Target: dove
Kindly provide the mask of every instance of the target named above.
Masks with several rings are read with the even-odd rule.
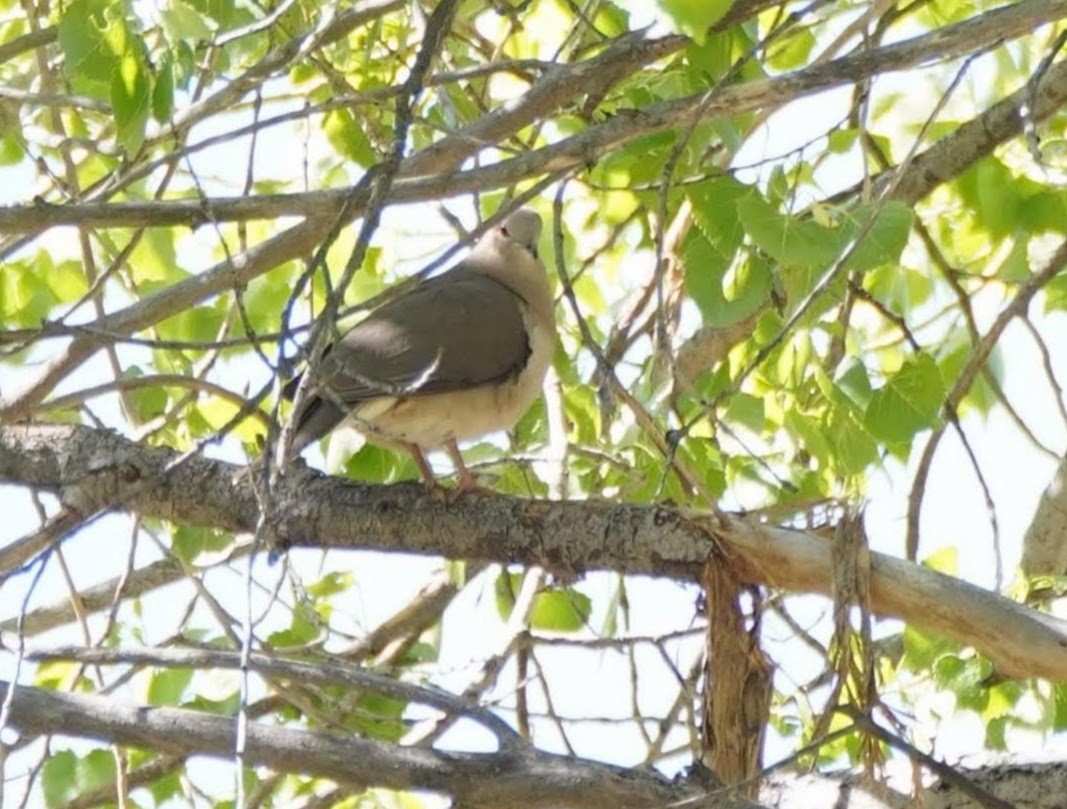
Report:
[[[326,348],[295,421],[290,458],[343,423],[358,429],[370,443],[409,451],[428,486],[437,486],[424,452],[446,448],[455,464],[461,490],[478,486],[462,461],[457,443],[513,426],[539,396],[556,344],[555,306],[545,270],[536,248],[543,225],[539,214],[529,209],[519,209],[481,237],[468,255],[451,269],[384,303]],[[301,380],[297,377],[286,386],[290,398]]]

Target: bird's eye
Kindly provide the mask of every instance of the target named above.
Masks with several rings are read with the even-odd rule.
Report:
[[[502,225],[500,229],[502,234],[506,236],[510,236],[510,234],[508,230],[506,225]]]

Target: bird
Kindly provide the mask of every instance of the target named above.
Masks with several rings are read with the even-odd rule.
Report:
[[[545,268],[536,249],[542,229],[541,216],[530,208],[515,211],[480,238],[468,255],[451,269],[390,300],[372,312],[325,349],[299,410],[295,413],[290,458],[344,423],[357,428],[369,443],[410,452],[427,487],[438,487],[424,453],[444,447],[453,458],[460,491],[479,487],[464,463],[457,443],[513,426],[539,396],[556,344],[555,305]],[[288,383],[286,393],[292,399],[301,380],[299,376]]]

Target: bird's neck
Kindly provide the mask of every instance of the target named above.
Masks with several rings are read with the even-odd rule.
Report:
[[[468,262],[477,269],[518,294],[540,319],[554,322],[554,305],[544,266],[519,244],[509,242],[503,245],[489,247],[482,245],[470,254]]]

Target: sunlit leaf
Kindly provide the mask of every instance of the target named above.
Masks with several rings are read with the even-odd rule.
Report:
[[[77,757],[72,751],[67,750],[52,753],[44,763],[41,775],[45,801],[49,809],[60,806],[78,793],[77,782]]]
[[[723,17],[733,4],[733,0],[657,0],[660,6],[674,23],[677,30],[693,38],[698,44],[704,41],[711,26]]]
[[[843,241],[839,233],[798,217],[782,215],[771,205],[764,200],[750,195],[739,199],[737,203],[738,213],[746,231],[757,245],[784,267],[821,267],[829,265],[837,256]]]
[[[146,125],[151,108],[152,78],[144,61],[136,50],[130,50],[122,55],[112,76],[110,100],[114,111],[117,127],[117,141],[131,157],[139,150],[144,138]]]
[[[170,40],[209,40],[218,26],[216,22],[180,0],[171,0],[159,11]]]
[[[929,671],[937,660],[959,649],[959,644],[943,637],[929,633],[910,624],[905,627],[903,635],[903,643],[905,654],[900,664],[905,668],[911,671],[918,672]]]
[[[370,166],[375,160],[375,154],[370,141],[363,129],[348,110],[333,110],[324,117],[323,127],[329,142],[340,155],[360,166]]]
[[[933,360],[927,356],[921,355],[906,363],[884,386],[873,393],[865,415],[865,424],[872,434],[889,443],[909,442],[918,431],[935,426],[945,395],[944,385],[939,371]]]
[[[161,706],[172,706],[180,704],[182,698],[192,679],[194,671],[190,669],[180,668],[169,668],[155,671],[150,677],[146,698],[149,704]]]
[[[174,106],[174,94],[175,86],[173,57],[168,53],[164,57],[156,73],[152,94],[152,116],[157,122],[165,123],[171,119]]]
[[[592,602],[587,596],[572,588],[547,588],[536,594],[529,619],[531,627],[547,631],[568,632],[577,631],[586,625],[592,608]],[[496,579],[495,590],[498,610],[502,618],[507,619],[515,605],[515,598],[522,583],[522,575],[517,573],[509,573],[504,571]]]
[[[128,32],[125,22],[121,17],[121,6],[108,0],[75,0],[65,8],[59,22],[57,35],[60,47],[64,55],[64,71],[70,78],[81,81],[82,88],[87,89],[93,81],[102,86],[107,86],[111,81],[120,59],[126,52],[128,45]]]

